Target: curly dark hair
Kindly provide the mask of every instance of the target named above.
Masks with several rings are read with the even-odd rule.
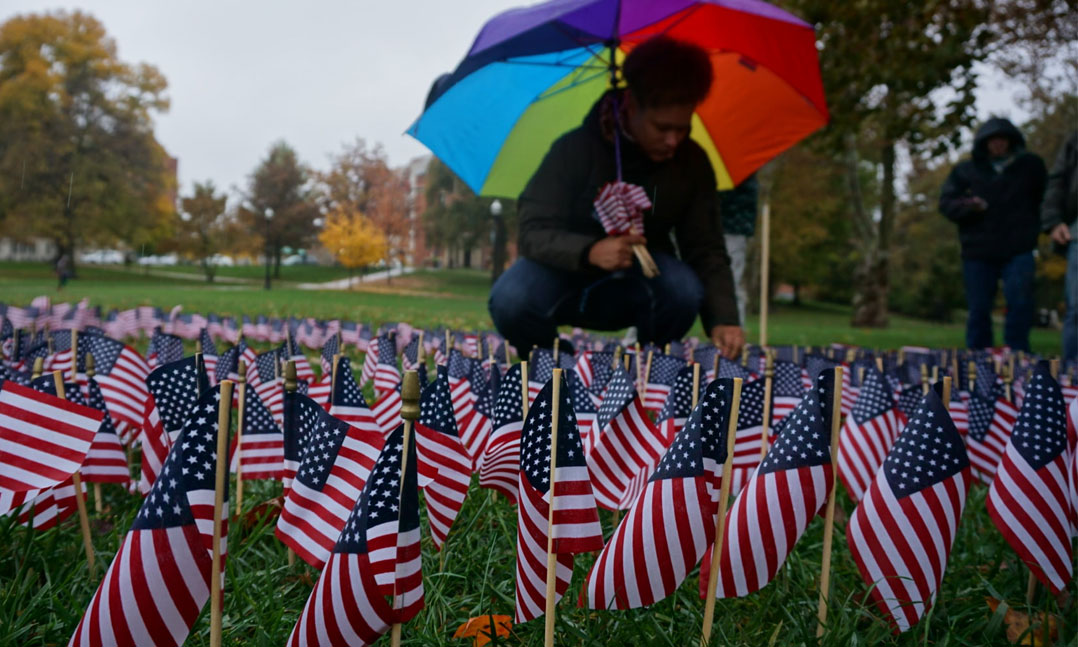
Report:
[[[705,50],[693,44],[661,35],[652,38],[635,47],[624,60],[622,74],[638,103],[645,108],[690,104],[697,105],[705,99],[711,86],[713,74],[709,56]]]

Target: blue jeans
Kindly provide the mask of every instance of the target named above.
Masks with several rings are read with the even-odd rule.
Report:
[[[1004,344],[1014,350],[1030,351],[1029,334],[1033,319],[1034,307],[1033,289],[1035,264],[1032,252],[1028,252],[1004,261],[990,261],[970,259],[963,259],[963,273],[968,306],[966,341],[969,349],[991,348],[994,344],[991,315],[1000,280],[1002,280],[1006,307],[1004,331]]]
[[[654,259],[660,271],[659,277],[646,279],[636,265],[627,270],[604,274],[574,272],[552,268],[526,258],[520,258],[500,276],[492,288],[488,306],[493,322],[500,333],[523,354],[534,346],[550,347],[557,334],[557,325],[570,325],[608,331],[637,326],[639,340],[661,345],[683,337],[693,325],[703,300],[703,287],[695,273],[684,263],[670,255],[655,253]]]
[[[1072,241],[1068,244],[1067,259],[1067,267],[1065,277],[1065,295],[1066,311],[1063,323],[1063,356],[1064,362],[1068,362],[1078,360],[1078,241]]]

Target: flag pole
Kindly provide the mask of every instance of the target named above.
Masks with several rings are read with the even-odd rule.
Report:
[[[298,387],[295,364],[291,359],[285,364],[284,377],[284,382],[283,387],[286,392],[295,392]],[[287,565],[290,567],[294,565],[296,556],[294,550],[289,546],[287,549]],[[278,365],[275,361],[275,367]],[[282,428],[282,433],[285,431]],[[284,421],[282,419],[282,426]]]
[[[823,636],[827,617],[832,549],[835,504],[838,474],[838,458],[842,387],[843,367],[838,365],[834,370],[833,397],[831,404],[831,437],[830,442],[832,477],[826,505],[822,561],[816,635],[818,639]]]
[[[700,378],[700,364],[697,362],[693,362],[693,370],[692,403],[692,409],[695,409],[698,405],[699,400]]]
[[[636,360],[636,381],[638,389],[643,390],[643,373],[644,367],[641,361],[641,346],[638,340],[634,345],[634,349]]]
[[[762,348],[767,345],[767,337],[769,294],[769,264],[770,242],[770,199],[765,199],[762,209],[761,220],[760,301],[759,344]],[[746,322],[741,322],[744,327]]]
[[[920,373],[922,388],[922,393],[927,395],[929,388],[929,382],[927,368],[926,364],[920,364]]]
[[[398,517],[401,509],[401,502],[405,481],[405,474],[408,461],[408,450],[415,420],[419,417],[420,409],[419,405],[420,395],[420,389],[418,373],[413,370],[404,372],[401,391],[401,409],[400,414],[403,421],[403,447],[402,451],[400,481],[398,493]],[[401,647],[401,622],[394,622],[391,626],[391,647]],[[397,602],[396,579],[394,577],[394,611],[396,611]]]
[[[246,373],[246,362],[241,359],[238,363],[237,398],[237,442],[235,455],[236,461],[236,504],[235,515],[238,517],[242,515],[244,486],[243,487],[242,458],[242,442],[245,417]]]
[[[521,368],[522,405],[522,413],[523,419],[527,417],[529,407],[528,364],[528,360],[523,360],[520,362]]]
[[[559,365],[559,353],[560,337],[556,336],[553,341],[552,348],[552,356],[555,367]]]
[[[1032,607],[1037,589],[1037,579],[1034,571],[1030,569],[1027,586],[1026,599],[1027,605]],[[1053,379],[1058,380],[1060,364],[1059,358],[1054,358],[1049,361],[1049,371]]]
[[[75,492],[76,503],[79,517],[80,527],[90,575],[93,576],[95,572],[95,557],[85,500],[82,489],[82,483],[80,474],[77,469],[72,475],[72,481]],[[62,372],[58,370],[53,372],[54,383],[58,397],[66,399],[65,389]]]
[[[733,378],[733,390],[727,432],[727,451],[722,474],[718,514],[715,525],[714,536],[703,622],[701,644],[705,647],[710,644],[714,612],[718,572],[723,546],[727,507],[731,486],[732,470],[742,383],[742,378]]]
[[[100,514],[103,512],[102,492],[101,482],[94,482],[93,485],[95,513]],[[85,368],[88,381],[96,375],[94,356],[88,352],[85,355]]]
[[[650,380],[650,377],[654,351],[650,349],[647,354],[646,363],[644,370],[643,377],[641,381],[641,389],[646,392],[647,386]]]
[[[554,368],[552,376],[552,387],[550,473],[547,536],[547,558],[545,612],[545,647],[554,647],[556,581],[557,555],[554,549],[554,526],[556,475],[556,466],[560,397],[560,385],[562,377],[562,369]]]
[[[43,357],[37,357],[34,361],[32,368],[31,377],[32,380],[40,377],[43,373]]]
[[[78,329],[72,329],[71,334],[71,376],[73,382],[77,382],[77,367]]]
[[[227,379],[220,382],[220,398],[218,404],[218,418],[215,481],[215,496],[213,524],[212,546],[210,628],[210,647],[220,647],[222,643],[222,556],[221,546],[227,476],[228,460],[227,456],[233,382]]]
[[[761,462],[763,461],[769,448],[771,424],[771,407],[774,369],[773,356],[769,349],[765,349],[765,364],[764,377],[765,381],[762,420],[762,427],[760,457]]]

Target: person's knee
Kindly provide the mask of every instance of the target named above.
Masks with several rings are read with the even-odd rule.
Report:
[[[704,289],[701,281],[694,271],[687,265],[679,260],[666,258],[660,265],[659,285],[655,288],[661,296],[658,300],[662,303],[664,308],[674,313],[694,317],[700,310],[704,296]]]
[[[495,327],[500,330],[504,330],[506,326],[511,326],[522,318],[528,307],[529,303],[526,287],[513,270],[516,264],[501,275],[492,287],[488,302],[488,309]]]

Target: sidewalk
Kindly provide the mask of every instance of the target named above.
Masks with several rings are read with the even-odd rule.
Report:
[[[403,267],[405,268],[392,269],[349,278],[317,283],[300,283],[295,286],[299,289],[306,290],[347,290],[357,285],[361,285],[368,282],[377,281],[412,273],[416,270],[411,267]]]

